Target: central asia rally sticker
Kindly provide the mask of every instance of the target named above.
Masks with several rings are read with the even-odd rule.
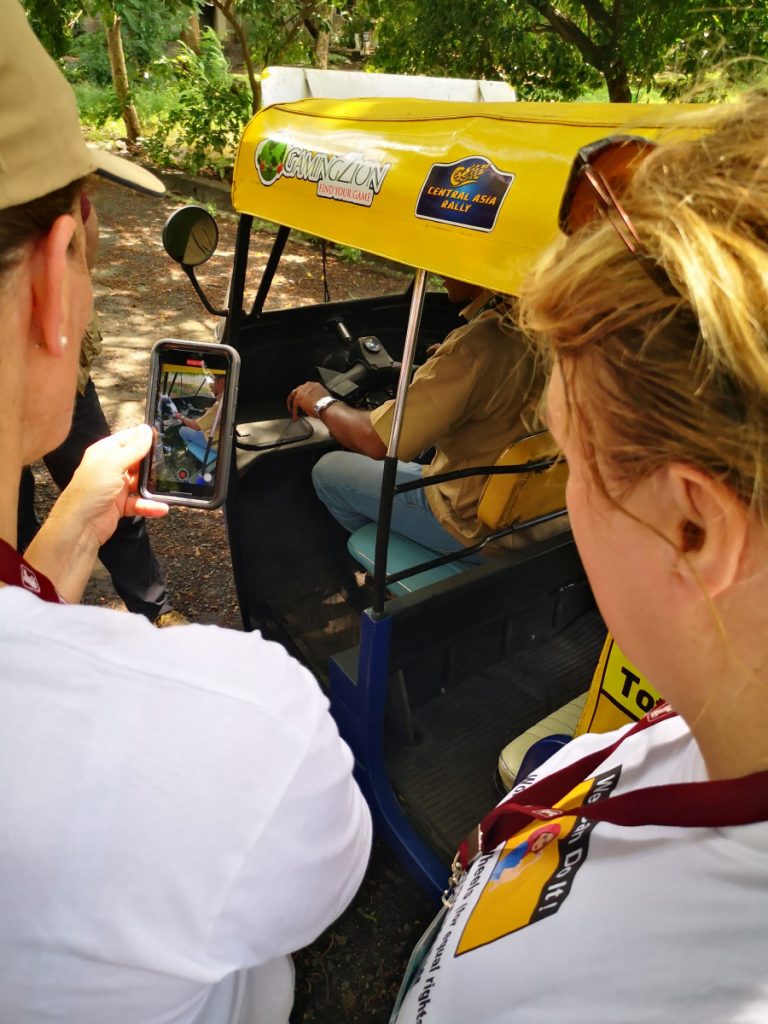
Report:
[[[433,164],[420,191],[415,211],[417,218],[440,222],[486,232],[493,230],[502,204],[515,178],[515,174],[501,171],[487,158],[480,156],[472,156],[447,164]]]
[[[272,139],[264,139],[255,150],[254,161],[261,183],[269,188],[281,177],[296,178],[317,184],[316,194],[320,197],[365,206],[371,206],[375,197],[381,190],[384,180],[392,165],[364,157],[363,153],[332,154],[305,149]]]

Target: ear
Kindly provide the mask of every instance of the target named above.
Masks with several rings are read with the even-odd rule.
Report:
[[[63,351],[62,335],[70,299],[68,286],[67,267],[68,251],[78,225],[74,216],[68,214],[58,217],[47,234],[35,244],[31,257],[32,313],[38,330],[37,339],[53,356],[58,357]]]
[[[714,598],[731,586],[738,578],[749,535],[749,510],[728,486],[691,466],[676,463],[666,467],[663,485],[671,499],[668,508],[673,521],[667,523],[666,535],[672,539],[680,556],[678,570],[684,575],[689,575],[697,587],[703,587],[709,598]]]

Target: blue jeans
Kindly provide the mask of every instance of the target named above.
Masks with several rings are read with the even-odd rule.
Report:
[[[314,466],[312,477],[316,492],[335,519],[350,533],[371,522],[377,522],[384,463],[359,454],[346,451],[334,451],[323,456]],[[396,495],[393,504],[391,527],[393,531],[437,552],[448,553],[463,549],[464,545],[445,530],[433,515],[427,499],[426,489],[422,488]],[[398,484],[422,478],[422,466],[416,463],[399,462],[396,477]]]
[[[207,446],[207,438],[203,431],[202,431],[182,425],[179,430],[179,435],[183,441],[193,443],[204,448]]]

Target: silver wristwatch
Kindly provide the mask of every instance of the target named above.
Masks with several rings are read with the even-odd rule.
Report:
[[[341,400],[329,395],[327,395],[320,398],[313,406],[313,415],[317,418],[321,418],[321,413],[332,404]]]

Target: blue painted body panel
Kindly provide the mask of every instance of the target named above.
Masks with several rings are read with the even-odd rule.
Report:
[[[393,850],[409,872],[428,894],[438,901],[447,884],[449,868],[423,840],[406,818],[389,781],[383,754],[384,717],[389,673],[389,646],[391,622],[385,615],[376,619],[369,609],[361,617],[360,647],[356,680],[352,678],[334,658],[330,665],[331,710],[341,734],[350,747],[355,758],[357,779],[370,805],[377,831]]]

